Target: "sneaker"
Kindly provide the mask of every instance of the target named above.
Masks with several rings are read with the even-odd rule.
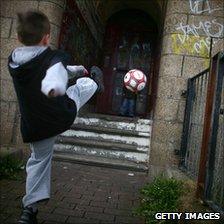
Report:
[[[24,207],[26,208],[23,208],[20,219],[18,222],[18,224],[38,224],[37,220],[37,216],[36,218],[38,211],[34,212],[33,213],[33,209],[28,207]]]
[[[91,69],[90,73],[90,77],[97,83],[98,87],[97,92],[101,93],[104,92],[104,85],[103,78],[103,74],[100,68],[96,66],[92,66]]]

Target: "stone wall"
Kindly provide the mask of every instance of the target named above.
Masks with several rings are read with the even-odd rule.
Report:
[[[184,0],[168,0],[167,5],[166,16],[164,26],[161,57],[156,108],[155,112],[151,150],[151,159],[152,171],[163,170],[173,166],[178,163],[173,151],[180,149],[181,138],[183,123],[185,103],[185,99],[181,95],[182,91],[187,89],[187,79],[197,74],[205,69],[209,67],[209,56],[214,54],[223,49],[224,42],[223,38],[224,4],[224,0],[206,0],[202,1]],[[210,43],[212,38],[213,46]]]
[[[33,0],[2,0],[1,3],[1,66],[0,64],[1,70],[1,121],[0,134],[1,146],[6,145],[20,145],[24,146],[21,139],[19,128],[19,111],[15,93],[12,81],[7,68],[7,59],[12,50],[20,45],[17,40],[16,31],[16,13],[20,11],[31,9],[39,9],[48,16],[51,23],[51,47],[56,48],[58,44],[58,40],[62,17],[65,1],[63,0],[41,0],[37,1]]]

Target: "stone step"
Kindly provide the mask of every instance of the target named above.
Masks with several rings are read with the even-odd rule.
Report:
[[[103,133],[119,135],[126,136],[137,136],[150,137],[151,132],[144,132],[132,130],[121,129],[108,127],[103,127],[99,125],[99,126],[90,125],[82,124],[73,124],[70,129],[72,130],[76,130],[89,131],[97,133]]]
[[[90,139],[82,137],[73,137],[59,136],[56,141],[56,143],[60,144],[77,146],[92,147],[107,150],[121,151],[126,152],[130,152],[147,153],[148,151],[148,147],[142,147],[138,146],[135,144],[127,144],[114,142],[102,140],[100,142],[98,139],[90,138]]]
[[[138,132],[141,135],[147,135],[147,136],[151,135],[152,120],[141,119],[129,120],[123,120],[125,119],[120,120],[120,117],[116,117],[116,120],[107,120],[106,117],[104,119],[92,117],[77,117],[74,123],[74,127],[77,127],[77,125],[83,127],[83,126],[94,127],[97,129],[104,131],[106,129],[108,129],[114,132],[115,131],[117,132],[122,131],[126,131],[128,132],[124,132],[128,135],[139,135]]]
[[[83,146],[67,144],[63,143],[64,144],[58,143],[54,145],[54,151],[59,152],[61,152],[69,154],[79,155],[96,156],[106,158],[118,159],[123,160],[133,161],[137,162],[142,162],[147,163],[148,161],[148,154],[146,153],[138,152],[134,152],[118,150],[113,150],[104,148],[100,148],[93,146]]]
[[[106,132],[96,131],[94,130],[96,129],[88,129],[84,130],[82,129],[80,130],[77,126],[77,129],[72,128],[61,134],[61,136],[72,137],[80,138],[91,139],[97,141],[108,141],[118,143],[136,145],[140,147],[149,147],[150,141],[150,137],[148,136],[136,136],[126,135],[122,135],[122,133],[116,133]]]
[[[75,155],[68,154],[64,153],[55,152],[53,156],[53,158],[54,160],[70,162],[81,164],[89,165],[94,166],[106,167],[111,168],[121,169],[133,171],[146,172],[148,171],[148,167],[144,164],[134,162],[130,161],[125,161],[116,159],[104,158],[95,156]]]
[[[105,114],[93,113],[89,113],[87,114],[79,114],[79,117],[86,118],[93,118],[101,120],[109,121],[120,122],[133,123],[142,122],[146,124],[152,125],[152,120],[148,119],[144,119],[137,117],[132,118],[128,117],[112,115]]]
[[[78,116],[71,129],[61,134],[58,138],[54,148],[56,155],[62,156],[73,161],[78,161],[78,163],[103,164],[103,166],[122,167],[128,167],[133,169],[140,168],[137,166],[143,165],[146,170],[149,159],[149,148],[151,132],[152,121],[145,119],[136,119],[113,116],[94,114],[90,114],[92,115]],[[84,162],[80,160],[84,158]]]

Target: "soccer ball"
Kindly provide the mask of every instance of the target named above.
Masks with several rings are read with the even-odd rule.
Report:
[[[133,92],[137,92],[143,90],[145,87],[147,80],[146,76],[145,75],[142,71],[135,69],[131,70],[124,76],[124,83],[125,87]]]

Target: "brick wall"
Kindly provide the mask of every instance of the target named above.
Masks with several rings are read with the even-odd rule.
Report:
[[[150,162],[152,166],[152,170],[158,171],[158,170],[174,166],[178,162],[174,155],[174,149],[180,150],[180,147],[185,105],[185,100],[181,95],[182,90],[186,90],[187,84],[187,78],[191,77],[206,69],[209,65],[209,55],[211,48],[210,40],[213,39],[212,55],[223,49],[224,42],[223,37],[224,11],[224,0],[205,0],[201,5],[202,1],[182,0],[168,0],[163,35],[161,58],[160,67],[158,89],[157,102],[154,120]]]
[[[25,11],[29,9],[39,9],[48,16],[51,23],[51,47],[56,48],[57,46],[60,28],[65,1],[63,0],[41,0],[37,1],[33,0],[2,0],[1,3],[1,64],[1,71],[1,125],[0,130],[1,138],[1,146],[6,145],[23,145],[20,134],[19,127],[19,113],[18,106],[15,93],[13,86],[12,81],[7,68],[7,59],[12,50],[20,45],[17,40],[16,31],[16,12],[21,11]]]

